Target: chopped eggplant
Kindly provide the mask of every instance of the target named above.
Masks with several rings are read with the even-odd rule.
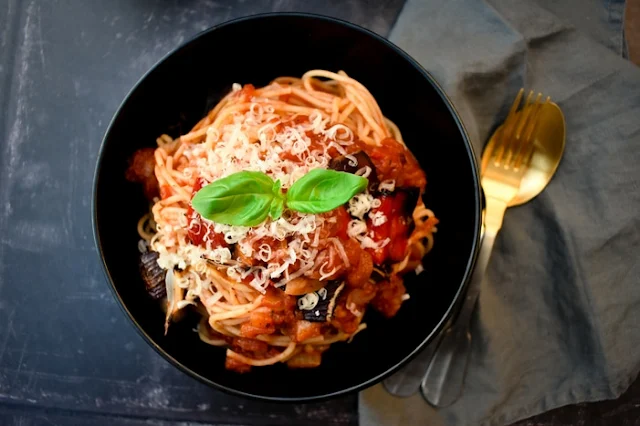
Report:
[[[166,271],[158,265],[157,261],[159,256],[158,252],[152,251],[148,251],[141,254],[139,266],[141,275],[144,281],[147,293],[155,300],[161,299],[166,296],[166,290],[165,279]]]
[[[413,212],[416,207],[418,200],[420,196],[420,192],[419,188],[413,187],[409,187],[405,188],[400,188],[396,189],[396,192],[401,192],[407,195],[403,201],[403,213],[408,216],[412,217]]]
[[[393,199],[395,208],[399,208],[402,215],[411,217],[419,198],[420,194],[419,188],[413,187],[404,187],[402,188],[395,188],[393,192],[385,191],[378,191],[383,196]]]
[[[359,170],[365,167],[370,167],[370,172],[367,178],[369,181],[369,190],[372,191],[377,190],[379,183],[375,167],[369,156],[363,151],[358,151],[350,155],[339,156],[331,160],[329,164],[329,168],[334,170],[347,172],[350,173],[355,173]]]
[[[173,321],[178,320],[178,315],[181,314],[179,304],[184,299],[185,293],[184,289],[179,286],[175,277],[180,273],[172,269],[167,271],[165,279],[166,295],[167,295],[166,306],[165,331],[165,336],[168,331],[169,324]]]
[[[374,266],[372,273],[369,280],[370,282],[377,283],[387,279],[388,275],[388,273],[381,268],[377,266]]]
[[[298,307],[303,316],[304,320],[312,322],[329,322],[332,317],[338,297],[344,287],[344,283],[339,281],[334,281],[329,283],[323,288],[311,293],[305,295],[298,298]]]

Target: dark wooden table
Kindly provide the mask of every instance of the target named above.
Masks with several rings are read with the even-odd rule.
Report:
[[[99,144],[108,122],[126,93],[152,64],[195,33],[228,19],[261,12],[291,10],[318,12],[343,18],[387,35],[404,0],[308,1],[298,0],[107,0],[65,1],[3,0],[0,12],[0,425],[119,425],[168,424],[315,425],[357,425],[357,398],[353,396],[317,404],[279,405],[243,400],[214,391],[174,369],[141,340],[113,300],[99,266],[91,232],[90,213],[92,177]],[[630,394],[618,402],[565,409],[519,425],[608,425],[639,424],[640,386],[636,385]]]

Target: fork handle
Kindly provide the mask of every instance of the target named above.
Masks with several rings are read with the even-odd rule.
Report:
[[[486,197],[485,228],[479,254],[466,296],[464,303],[455,322],[446,330],[439,347],[436,351],[421,383],[421,391],[424,398],[431,404],[438,407],[446,407],[455,402],[462,393],[471,345],[470,322],[477,300],[491,254],[497,232],[499,231],[507,204],[501,200]]]

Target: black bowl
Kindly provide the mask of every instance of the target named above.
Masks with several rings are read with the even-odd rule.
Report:
[[[104,137],[96,169],[93,206],[93,224],[96,243],[108,278],[117,299],[142,336],[165,358],[187,373],[222,390],[245,396],[282,401],[306,401],[335,396],[373,385],[403,365],[432,339],[453,311],[470,276],[478,247],[481,205],[478,174],[474,154],[460,119],[442,90],[430,75],[405,53],[382,37],[349,23],[326,17],[302,14],[278,13],[239,19],[205,31],[170,54],[143,77],[119,108]],[[236,82],[263,85],[281,75],[301,76],[305,71],[316,68],[345,71],[368,87],[379,103],[384,114],[399,126],[407,143],[427,173],[426,205],[434,210],[441,221],[433,250],[424,260],[425,271],[420,275],[407,277],[406,284],[411,297],[393,319],[387,320],[370,311],[365,319],[369,327],[349,343],[334,344],[324,356],[320,368],[305,370],[290,370],[284,365],[253,369],[251,373],[242,375],[224,369],[225,350],[203,344],[192,331],[193,323],[187,321],[173,325],[167,337],[163,335],[163,314],[158,306],[147,298],[137,267],[138,260],[136,222],[147,210],[147,203],[139,187],[124,180],[127,160],[136,149],[154,145],[156,137],[165,132],[175,136],[187,132]],[[264,40],[272,40],[273,48],[261,48]]]

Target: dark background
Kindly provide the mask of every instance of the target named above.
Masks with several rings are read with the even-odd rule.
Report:
[[[101,270],[92,238],[90,212],[92,180],[97,152],[107,124],[129,89],[157,60],[201,30],[233,18],[262,12],[293,10],[321,13],[346,19],[386,36],[402,6],[403,0],[262,1],[252,0],[98,0],[70,1],[2,0],[0,6],[0,425],[114,425],[173,424],[346,425],[357,424],[357,396],[316,404],[278,405],[245,400],[217,392],[179,372],[144,343],[117,306]],[[640,386],[635,385],[631,392],[616,402],[580,406],[552,412],[521,425],[640,425]],[[261,39],[247,51],[260,48]]]

